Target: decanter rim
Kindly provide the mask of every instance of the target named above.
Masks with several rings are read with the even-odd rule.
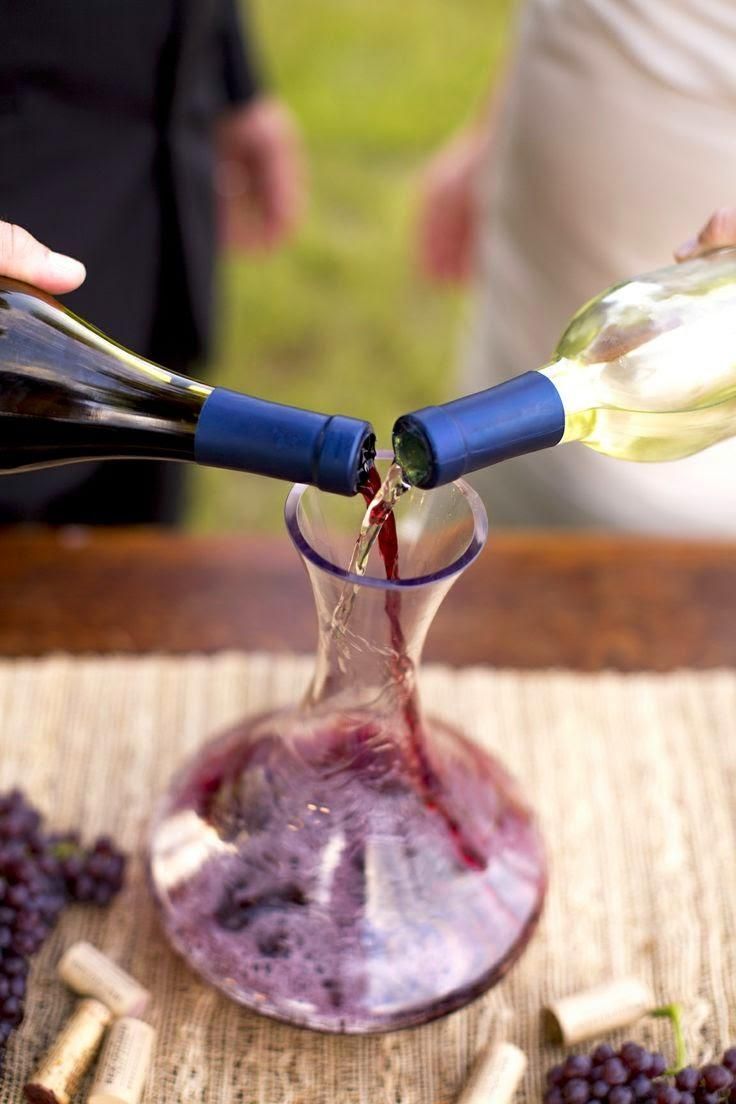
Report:
[[[482,551],[488,535],[488,517],[481,498],[473,488],[463,480],[456,480],[453,485],[467,501],[473,517],[473,530],[467,547],[456,559],[436,572],[420,576],[389,579],[366,575],[362,576],[350,572],[345,568],[336,564],[319,553],[306,538],[299,524],[298,509],[300,499],[305,492],[313,488],[306,484],[295,484],[287,496],[284,513],[286,527],[293,544],[302,556],[322,571],[353,585],[387,591],[405,591],[410,588],[428,586],[458,574],[468,567]],[[393,454],[386,451],[376,453],[376,459],[392,459]]]

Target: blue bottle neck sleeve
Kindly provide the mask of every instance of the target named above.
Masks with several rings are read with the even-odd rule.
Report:
[[[356,493],[361,468],[370,457],[374,438],[371,423],[339,415],[327,415],[271,402],[222,388],[215,388],[204,402],[195,431],[194,459],[200,464],[256,473],[297,483],[307,483],[338,494],[349,495]]]
[[[516,456],[553,446],[560,441],[565,429],[565,410],[556,387],[548,377],[537,371],[530,371],[491,388],[439,406],[428,407],[400,418],[394,428],[394,437],[407,430],[422,438],[431,456],[431,470],[421,486],[430,487],[446,484],[466,474]]]

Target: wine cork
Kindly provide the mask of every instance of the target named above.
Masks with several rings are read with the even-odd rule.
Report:
[[[25,1097],[33,1104],[69,1104],[97,1051],[105,1029],[112,1019],[112,1014],[107,1006],[95,999],[86,999],[79,1003],[76,1009],[39,1067],[24,1087]]]
[[[117,1016],[141,1016],[150,1002],[150,993],[133,978],[91,944],[80,941],[68,949],[58,964],[58,975],[77,993],[93,997],[103,1002]]]
[[[138,1104],[150,1066],[155,1038],[155,1032],[151,1026],[138,1019],[126,1017],[116,1021],[111,1028],[102,1053],[93,1085],[88,1097],[88,1104]]]
[[[655,1007],[655,999],[649,986],[632,976],[603,984],[594,988],[551,1002],[544,1011],[546,1029],[550,1040],[572,1045],[629,1025]]]
[[[501,1042],[487,1048],[475,1063],[468,1081],[458,1099],[456,1104],[510,1104],[526,1068],[527,1062],[526,1055],[516,1046],[507,1042]]]

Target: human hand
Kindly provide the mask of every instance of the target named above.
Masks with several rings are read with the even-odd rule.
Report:
[[[24,281],[53,294],[60,294],[74,290],[85,280],[86,272],[82,263],[68,256],[54,252],[40,243],[24,229],[13,224],[0,221],[0,275]]]
[[[441,282],[465,282],[471,274],[479,220],[477,193],[478,180],[488,152],[490,137],[487,127],[477,125],[460,133],[432,159],[424,175],[418,225],[418,257],[421,270],[428,278]]]
[[[716,210],[700,231],[698,235],[679,246],[674,253],[675,259],[679,262],[695,257],[720,246],[729,246],[736,245],[736,207],[723,207]]]
[[[262,97],[227,114],[219,125],[217,137],[217,170],[216,183],[220,212],[221,238],[225,246],[247,251],[269,250],[282,243],[295,229],[304,206],[304,177],[299,137],[290,112],[278,100]]]

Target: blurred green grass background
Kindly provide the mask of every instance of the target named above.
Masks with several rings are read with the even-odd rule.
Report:
[[[507,41],[514,0],[304,0],[250,0],[250,17],[273,89],[288,102],[299,121],[307,151],[310,185],[309,211],[296,240],[274,256],[223,261],[217,351],[210,377],[218,383],[278,401],[372,419],[382,444],[388,444],[391,422],[403,411],[448,397],[453,393],[458,326],[463,304],[462,294],[429,287],[416,273],[413,249],[418,179],[428,155],[481,104]],[[274,481],[229,472],[197,470],[192,485],[189,524],[197,530],[278,530],[286,487]]]

